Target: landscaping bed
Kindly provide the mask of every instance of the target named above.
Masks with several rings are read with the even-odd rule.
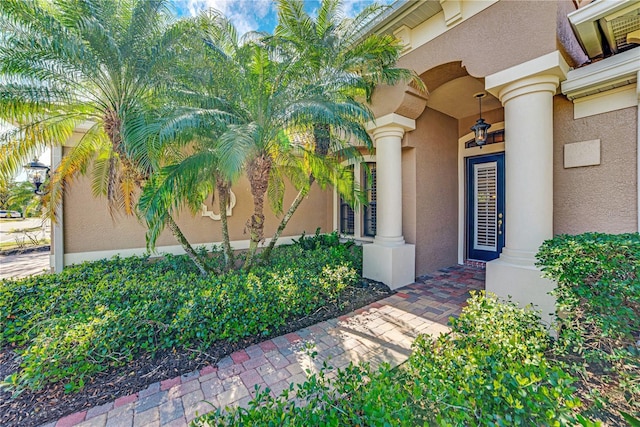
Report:
[[[361,251],[355,246],[309,247],[293,246],[279,248],[268,265],[253,269],[250,273],[234,272],[203,278],[196,273],[187,259],[171,256],[152,262],[144,258],[113,259],[70,268],[57,275],[43,275],[21,280],[0,282],[0,376],[9,388],[0,391],[0,425],[35,426],[134,393],[153,383],[211,365],[236,350],[343,314],[393,293],[385,285],[360,279]]]
[[[274,397],[264,390],[244,408],[219,409],[194,420],[196,426],[229,426],[277,425],[282,427],[387,425],[392,426],[560,426],[611,427],[640,426],[640,236],[636,233],[617,235],[588,233],[577,236],[559,236],[544,243],[538,254],[539,264],[545,276],[559,283],[553,294],[557,300],[556,336],[552,339],[535,311],[482,293],[472,295],[459,317],[451,321],[451,332],[434,340],[428,335],[419,336],[414,342],[413,351],[406,363],[395,370],[386,365],[374,371],[368,364],[351,365],[334,375],[324,370],[310,376],[307,381]]]

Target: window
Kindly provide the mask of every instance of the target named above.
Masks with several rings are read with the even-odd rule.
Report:
[[[339,214],[340,222],[339,233],[346,235],[353,236],[355,232],[355,213],[351,206],[341,197],[340,198]],[[349,167],[352,176],[354,172],[354,164]]]
[[[366,193],[367,199],[367,206],[363,206],[363,214],[364,224],[363,235],[369,237],[375,237],[376,231],[376,215],[377,211],[376,209],[377,191],[376,182],[377,184],[376,175],[376,163],[368,162],[367,165],[370,173],[363,171],[362,184],[363,182],[363,189]]]
[[[339,196],[337,198],[337,227],[340,234],[353,237],[357,239],[364,238],[374,238],[376,233],[377,201],[377,189],[376,182],[377,174],[375,161],[367,161],[366,163],[350,165],[350,169],[354,177],[354,181],[365,194],[366,205],[361,206],[353,210],[348,203]],[[374,159],[370,156],[365,156],[369,160]]]

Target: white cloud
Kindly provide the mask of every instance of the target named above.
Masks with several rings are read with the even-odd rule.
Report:
[[[224,14],[233,23],[240,34],[259,29],[264,20],[272,21],[274,16],[274,5],[272,0],[184,0],[180,2],[190,15],[195,15],[205,9],[213,8],[218,10]]]

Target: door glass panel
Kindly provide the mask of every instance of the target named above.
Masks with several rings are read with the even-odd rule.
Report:
[[[475,187],[474,208],[475,212],[474,249],[495,251],[497,248],[497,162],[474,164],[474,175]]]

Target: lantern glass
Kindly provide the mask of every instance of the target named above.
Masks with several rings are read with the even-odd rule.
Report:
[[[39,195],[43,195],[44,193],[41,189],[42,185],[48,176],[50,171],[49,166],[45,165],[34,158],[32,162],[24,166],[24,169],[26,169],[28,178],[33,184],[35,188],[34,192]]]

